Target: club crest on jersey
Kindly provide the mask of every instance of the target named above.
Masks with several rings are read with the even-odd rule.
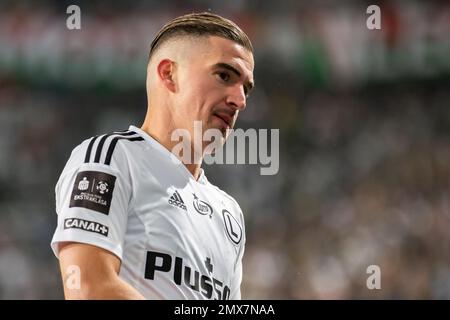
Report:
[[[82,171],[77,174],[73,188],[69,207],[80,207],[93,210],[103,214],[109,215],[109,213],[116,177],[105,172],[93,171]]]
[[[229,238],[233,243],[238,244],[239,244],[242,238],[242,229],[239,223],[235,217],[228,211],[226,209],[222,209],[222,214],[225,226],[226,231]]]
[[[193,205],[196,211],[202,215],[209,215],[210,218],[212,218],[213,210],[211,206],[206,202],[198,198],[194,192],[193,194],[194,198],[193,203]]]

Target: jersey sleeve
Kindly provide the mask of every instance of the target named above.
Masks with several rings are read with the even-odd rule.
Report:
[[[132,196],[131,181],[126,157],[122,155],[120,149],[115,151],[114,161],[111,161],[111,151],[103,155],[98,149],[96,154],[93,147],[96,137],[85,141],[74,149],[56,185],[55,190],[57,221],[57,226],[51,244],[53,251],[58,258],[59,254],[59,243],[69,241],[89,244],[102,248],[111,252],[122,260],[124,238],[128,219],[128,207]],[[97,139],[97,144],[100,144],[102,139]]]

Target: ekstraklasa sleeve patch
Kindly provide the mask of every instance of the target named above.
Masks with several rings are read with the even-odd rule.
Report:
[[[74,185],[69,207],[80,207],[89,209],[108,215],[109,213],[116,177],[107,173],[96,171],[82,171],[77,174]]]

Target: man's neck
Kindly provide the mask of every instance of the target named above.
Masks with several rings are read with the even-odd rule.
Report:
[[[141,126],[141,130],[143,130],[164,147],[171,152],[174,148],[179,142],[171,140],[172,129],[171,131],[170,128],[162,127],[158,127],[158,125],[152,125],[147,123],[147,121]],[[187,161],[179,157],[179,155],[175,154],[185,166],[190,173],[191,173],[195,180],[198,180],[201,172],[201,167],[202,159],[199,161]]]

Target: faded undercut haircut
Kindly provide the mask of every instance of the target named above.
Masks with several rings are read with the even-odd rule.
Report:
[[[192,36],[196,37],[209,36],[216,36],[231,40],[247,49],[251,52],[253,52],[253,48],[249,37],[232,21],[215,14],[207,12],[201,13],[193,13],[184,15],[176,18],[167,23],[158,33],[152,42],[150,47],[149,60],[160,45],[170,39],[180,36]]]

